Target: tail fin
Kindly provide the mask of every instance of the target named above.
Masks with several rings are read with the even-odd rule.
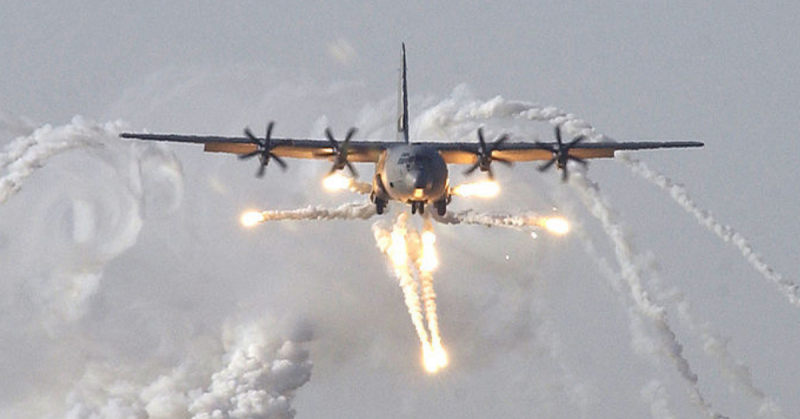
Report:
[[[405,44],[402,42],[402,62],[398,94],[398,118],[397,122],[398,136],[398,141],[402,139],[405,143],[409,143],[408,112],[407,78],[406,75],[406,61]]]

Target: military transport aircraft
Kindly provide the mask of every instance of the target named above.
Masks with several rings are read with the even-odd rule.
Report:
[[[120,137],[146,140],[204,144],[204,151],[239,154],[240,160],[258,156],[260,163],[257,176],[262,178],[268,165],[272,160],[285,170],[287,165],[283,158],[321,159],[333,162],[330,174],[346,169],[355,177],[359,176],[352,162],[370,162],[376,164],[370,196],[378,214],[382,214],[388,202],[394,200],[410,204],[412,213],[425,211],[425,205],[432,204],[440,215],[444,215],[452,197],[447,164],[470,165],[464,173],[469,175],[479,169],[493,179],[492,163],[497,162],[510,166],[513,162],[532,161],[547,161],[538,168],[543,172],[554,166],[562,171],[562,180],[567,181],[569,161],[586,166],[588,159],[613,157],[616,151],[667,148],[702,147],[703,143],[691,141],[653,142],[585,142],[586,137],[578,136],[565,143],[562,139],[560,126],[555,128],[556,142],[510,142],[506,133],[488,144],[480,127],[477,131],[478,143],[460,142],[412,142],[409,138],[407,82],[405,45],[403,44],[398,100],[397,141],[352,141],[357,129],[351,128],[340,143],[336,140],[330,129],[326,129],[326,139],[272,138],[274,122],[269,122],[264,138],[256,137],[247,127],[244,131],[245,137],[232,137],[170,134],[122,133]]]

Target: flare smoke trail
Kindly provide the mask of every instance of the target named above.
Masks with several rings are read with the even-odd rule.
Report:
[[[413,238],[410,242],[413,248],[411,252],[419,277],[421,296],[425,311],[426,319],[431,338],[431,347],[439,367],[444,367],[447,362],[444,353],[438,320],[436,296],[433,284],[434,280],[431,272],[437,267],[438,261],[434,246],[435,238],[433,231],[433,226],[429,218],[425,218],[422,236],[414,231]]]
[[[126,144],[118,139],[119,123],[96,124],[75,116],[69,124],[57,127],[47,125],[9,143],[0,155],[0,165],[5,172],[0,179],[0,206],[23,187],[23,181],[46,163],[50,157],[73,149],[86,148],[91,163],[101,163],[103,168],[111,168],[110,176],[88,178],[75,185],[60,184],[56,195],[47,195],[51,206],[56,203],[71,210],[64,214],[70,234],[65,238],[68,246],[57,246],[45,256],[54,263],[37,261],[35,268],[19,261],[14,267],[8,267],[5,273],[33,291],[51,326],[80,319],[85,313],[88,301],[96,293],[105,265],[134,244],[143,224],[143,207],[154,184],[166,179],[170,184],[170,194],[174,201],[179,201],[182,191],[182,177],[180,169],[173,156],[159,147],[143,147]],[[105,188],[110,192],[101,193]]]
[[[566,130],[565,134],[584,135],[591,141],[610,141],[608,137],[599,133],[587,122],[570,113],[551,106],[544,107],[530,102],[509,100],[497,96],[487,101],[472,100],[466,87],[460,85],[454,92],[452,98],[443,101],[427,110],[415,125],[438,132],[454,132],[456,138],[462,138],[473,133],[474,127],[464,123],[495,118],[509,118],[548,122],[554,125],[560,125]],[[686,188],[673,182],[668,178],[648,168],[645,164],[622,153],[618,160],[626,164],[633,172],[667,192],[674,201],[686,211],[693,215],[699,222],[725,242],[735,245],[747,262],[769,281],[773,282],[793,305],[800,307],[800,286],[785,278],[764,262],[760,254],[756,252],[745,238],[731,227],[715,219],[709,211],[703,209],[692,200]]]
[[[330,209],[319,206],[310,206],[305,208],[292,210],[268,210],[260,212],[262,218],[260,222],[290,220],[296,221],[303,220],[343,220],[368,219],[376,214],[374,205],[369,203],[357,202],[342,204],[336,208]]]
[[[628,287],[639,314],[651,321],[660,338],[659,344],[674,364],[681,376],[688,383],[691,401],[709,418],[723,418],[727,417],[714,411],[704,397],[699,388],[697,375],[692,369],[688,361],[682,354],[683,348],[669,325],[665,309],[652,301],[643,287],[639,273],[639,269],[633,261],[634,250],[626,238],[623,227],[616,221],[610,206],[600,193],[598,186],[583,175],[573,176],[571,184],[577,190],[590,212],[601,222],[606,233],[613,244],[618,263],[621,269],[621,275]],[[636,338],[648,342],[643,331],[639,331],[641,335]]]
[[[730,226],[719,222],[710,211],[700,208],[692,198],[685,187],[676,183],[666,176],[651,169],[645,163],[626,154],[622,154],[619,159],[629,167],[632,171],[669,194],[683,209],[694,216],[698,222],[725,242],[731,244],[737,248],[750,265],[754,267],[764,278],[772,282],[794,306],[800,307],[800,286],[786,279],[763,261],[762,256],[753,249],[748,240]]]
[[[4,203],[22,187],[23,181],[44,164],[46,160],[54,155],[73,149],[94,145],[99,145],[98,137],[113,135],[117,130],[115,125],[109,124],[104,126],[87,123],[82,118],[75,118],[70,124],[54,128],[48,125],[38,129],[28,136],[18,138],[5,147],[3,154],[0,154],[0,167],[6,168],[6,173],[0,180],[0,206]]]
[[[476,213],[471,210],[459,212],[448,211],[444,216],[434,218],[440,223],[453,225],[460,224],[480,225],[488,227],[503,227],[517,229],[522,229],[536,226],[539,217],[534,214],[510,215],[512,214],[496,214]]]
[[[376,222],[372,227],[378,247],[389,257],[395,274],[403,291],[404,299],[422,347],[423,365],[427,371],[433,373],[446,366],[448,362],[447,355],[443,346],[439,327],[432,272],[439,265],[434,246],[435,238],[431,221],[426,217],[422,233],[407,228],[408,213],[400,213],[390,233]],[[425,326],[427,320],[427,330]]]
[[[263,320],[236,325],[227,325],[223,331],[224,354],[206,353],[188,358],[168,375],[163,375],[148,384],[120,378],[121,371],[104,371],[108,368],[100,365],[90,367],[67,397],[66,417],[76,419],[89,418],[119,419],[142,417],[170,419],[186,418],[201,419],[220,418],[287,419],[296,416],[291,404],[296,391],[310,379],[312,365],[306,345],[313,337],[311,330],[303,326],[283,336],[276,332],[274,323]],[[208,365],[218,364],[222,360],[221,369],[215,372],[205,371]],[[129,374],[134,375],[137,369],[130,369]]]
[[[662,301],[670,301],[677,305],[679,319],[688,329],[692,333],[700,338],[703,343],[702,348],[707,355],[717,360],[725,377],[749,396],[755,399],[759,406],[757,416],[783,418],[782,409],[779,405],[754,384],[749,367],[741,360],[732,355],[728,350],[729,338],[719,336],[713,332],[707,323],[698,324],[690,312],[690,305],[684,294],[676,289],[666,292],[661,289],[660,280],[653,270],[649,268],[650,283],[655,292],[657,298]],[[623,291],[619,273],[615,272],[604,258],[598,254],[592,241],[585,233],[583,229],[576,230],[588,256],[592,259],[611,284],[617,295],[622,296]],[[667,411],[668,401],[666,397],[666,390],[660,382],[655,380],[648,386],[649,390],[643,389],[642,395],[646,401],[650,402],[654,417],[674,417]],[[625,304],[624,298],[620,301]]]
[[[731,354],[728,347],[730,338],[719,335],[713,332],[707,323],[699,324],[692,315],[690,310],[691,306],[684,293],[676,289],[665,292],[662,288],[661,281],[655,273],[651,272],[651,287],[659,299],[663,301],[671,301],[677,306],[679,319],[692,333],[698,336],[702,342],[703,351],[709,356],[717,360],[724,375],[748,396],[753,398],[759,404],[758,417],[770,417],[783,418],[782,408],[773,399],[769,397],[755,384],[749,367],[740,359]]]
[[[417,284],[410,271],[408,261],[408,251],[405,238],[407,231],[406,226],[407,214],[403,213],[398,216],[391,232],[384,229],[376,222],[373,226],[373,232],[378,246],[382,253],[386,254],[391,260],[394,272],[399,281],[407,308],[420,341],[423,346],[423,351],[430,351],[428,335],[424,322]]]

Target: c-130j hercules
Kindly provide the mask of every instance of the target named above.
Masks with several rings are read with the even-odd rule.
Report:
[[[702,147],[703,143],[691,141],[651,142],[599,142],[587,143],[585,136],[579,136],[565,143],[562,139],[560,126],[555,128],[556,142],[510,142],[507,133],[490,142],[486,142],[481,127],[477,131],[478,142],[414,142],[409,139],[407,82],[405,45],[403,44],[398,100],[397,141],[352,140],[357,129],[351,128],[341,142],[336,140],[329,128],[325,132],[327,139],[276,138],[272,136],[274,123],[269,121],[264,138],[256,137],[247,127],[244,131],[245,137],[233,137],[171,134],[121,133],[120,137],[146,140],[204,144],[204,151],[237,154],[241,160],[257,156],[260,163],[257,176],[262,178],[269,163],[273,161],[285,170],[287,165],[283,158],[320,159],[332,162],[331,174],[346,169],[356,178],[357,172],[352,163],[374,162],[375,167],[370,198],[378,214],[383,213],[389,201],[397,201],[410,204],[412,212],[424,212],[426,205],[433,205],[439,215],[444,215],[452,197],[447,164],[470,165],[464,173],[470,174],[479,169],[493,179],[492,162],[510,165],[514,162],[547,161],[538,168],[541,172],[555,166],[562,171],[562,179],[566,181],[568,174],[567,163],[572,161],[585,166],[588,159],[613,157],[616,150],[634,150],[668,148]]]

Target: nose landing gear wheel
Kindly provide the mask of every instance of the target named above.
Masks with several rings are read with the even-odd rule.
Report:
[[[417,211],[421,214],[424,214],[424,202],[411,202],[411,209],[412,215],[416,213]]]

